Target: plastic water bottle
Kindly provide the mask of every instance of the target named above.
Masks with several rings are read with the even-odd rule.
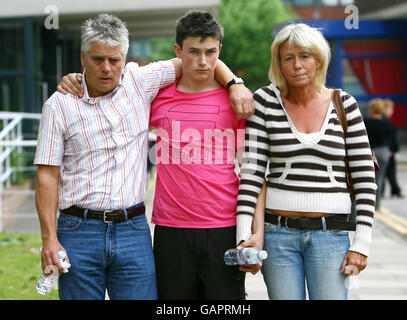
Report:
[[[345,273],[350,272],[348,271],[353,271],[352,274],[348,275],[345,280],[345,287],[350,290],[359,288],[359,279],[358,277],[359,271],[357,267],[353,265],[347,265],[345,268]]]
[[[58,269],[56,266],[52,265],[53,266],[47,266],[45,270],[47,273],[52,271],[52,273],[48,276],[46,276],[43,272],[40,276],[39,279],[36,284],[36,289],[38,293],[42,295],[46,295],[50,294],[54,286],[57,281],[59,276]],[[63,273],[67,273],[71,265],[69,263],[65,261],[66,256],[65,252],[61,250],[58,253],[61,265],[63,269]]]
[[[251,247],[236,249],[229,249],[225,252],[224,259],[226,265],[234,265],[253,264],[257,264],[262,260],[266,259],[268,255],[265,250],[261,250],[257,248]]]

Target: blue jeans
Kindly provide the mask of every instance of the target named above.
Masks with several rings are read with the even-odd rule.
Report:
[[[66,249],[71,265],[68,273],[62,274],[59,278],[59,294],[61,300],[104,300],[106,288],[110,299],[115,300],[146,299],[157,300],[157,294],[155,268],[150,231],[145,215],[140,215],[121,223],[112,223],[106,224],[102,221],[89,219],[88,220],[64,214],[59,214],[57,236],[62,246]]]
[[[263,261],[262,273],[267,287],[269,298],[273,300],[302,300],[306,299],[305,280],[310,300],[347,300],[347,290],[345,286],[345,275],[340,272],[341,264],[349,248],[348,231],[318,230],[309,230],[289,229],[265,222],[264,248],[268,253],[268,258]]]

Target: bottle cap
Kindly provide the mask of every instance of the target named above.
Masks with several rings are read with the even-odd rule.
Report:
[[[66,253],[64,251],[60,250],[58,253],[59,258],[62,260],[64,260],[66,257]]]
[[[258,258],[262,259],[260,260],[265,260],[268,256],[268,255],[267,251],[263,250],[262,250],[258,252]]]

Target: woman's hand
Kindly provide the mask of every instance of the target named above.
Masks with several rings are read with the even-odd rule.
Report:
[[[264,234],[260,233],[256,233],[258,234],[252,234],[252,235],[248,240],[243,242],[239,244],[238,249],[248,247],[255,247],[259,249],[263,249]],[[254,264],[250,265],[251,264],[241,265],[238,269],[244,272],[250,272],[254,275],[260,270],[262,265],[262,261],[261,260],[258,264]]]
[[[359,273],[360,272],[366,268],[367,264],[367,256],[364,255],[354,251],[348,251],[342,263],[341,268],[341,272],[345,274],[345,275],[349,275],[353,274],[356,270],[353,270],[353,268],[348,268],[346,271],[345,268],[347,266],[353,266],[357,268]]]
[[[82,86],[81,87],[82,79],[82,74],[78,73],[70,73],[62,78],[61,82],[58,84],[57,88],[58,92],[62,93],[63,94],[69,93],[76,96],[80,98],[82,97],[84,92]]]

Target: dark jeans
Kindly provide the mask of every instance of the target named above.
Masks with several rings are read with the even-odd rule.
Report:
[[[236,227],[217,228],[207,229],[175,228],[156,225],[154,233],[154,250],[157,279],[158,299],[187,300],[220,299],[245,300],[245,290],[244,285],[245,273],[240,271],[237,266],[226,266],[223,258],[225,250],[236,247],[235,239]]]
[[[387,168],[389,160],[389,150],[387,146],[382,146],[384,147],[377,147],[372,149],[375,153],[378,163],[380,167],[380,171],[376,170],[376,182],[377,186],[376,195],[376,208],[377,210],[380,206],[381,202],[381,195],[382,197],[381,191],[383,186]]]
[[[391,194],[394,195],[400,195],[401,191],[401,190],[398,184],[396,176],[396,163],[394,155],[389,159],[389,161],[388,166],[386,172],[386,176],[390,184],[391,188]],[[384,182],[383,184],[383,188],[382,192],[384,193]]]

